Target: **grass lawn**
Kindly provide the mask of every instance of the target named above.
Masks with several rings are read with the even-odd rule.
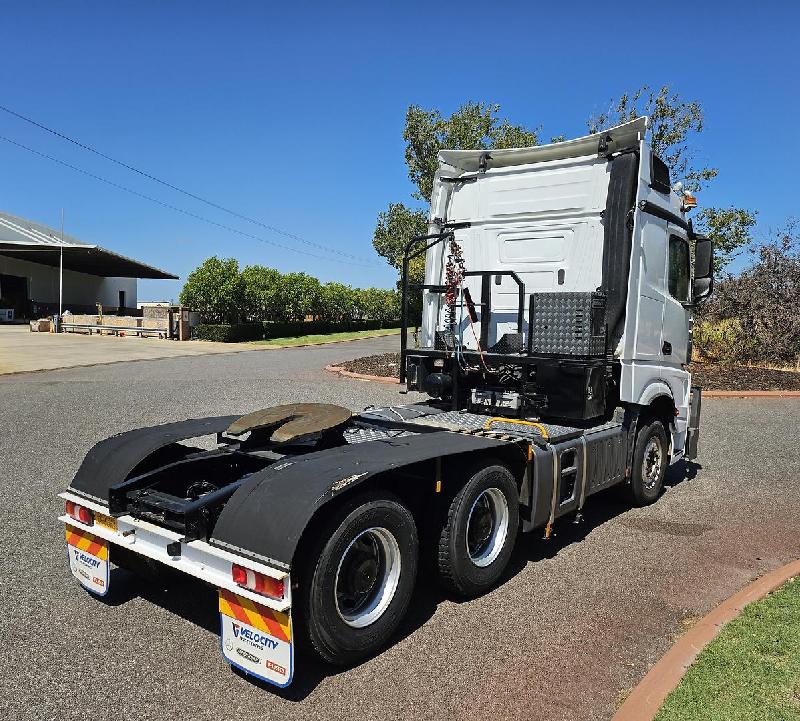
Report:
[[[741,615],[726,626],[719,635],[698,657],[679,685],[668,698],[656,717],[656,721],[800,721],[800,578],[796,578],[763,599],[746,607]]]
[[[290,346],[316,344],[347,340],[353,340],[378,336],[400,335],[400,329],[381,329],[379,330],[359,331],[324,334],[309,335],[271,339],[265,340],[251,341],[252,344],[271,346]]]

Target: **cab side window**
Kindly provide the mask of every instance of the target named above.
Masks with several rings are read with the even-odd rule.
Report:
[[[672,235],[669,240],[668,288],[670,295],[679,301],[685,302],[689,300],[690,266],[690,254],[688,241],[678,236]]]
[[[650,187],[661,193],[669,194],[671,188],[670,173],[669,168],[666,163],[653,153],[651,153],[651,176]]]

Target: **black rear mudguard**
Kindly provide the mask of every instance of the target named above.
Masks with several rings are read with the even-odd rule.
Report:
[[[436,431],[401,437],[383,439],[336,447],[281,461],[252,475],[230,498],[221,513],[209,540],[211,544],[284,569],[289,569],[302,533],[321,507],[380,473],[397,469],[422,461],[508,445],[510,441],[445,431]]]
[[[170,451],[175,452],[173,445],[179,441],[225,431],[239,415],[232,415],[189,420],[136,429],[113,436],[97,443],[87,454],[70,485],[70,490],[103,503],[108,503],[109,488],[124,481],[136,472],[143,472],[145,463],[152,463],[152,468],[170,462]]]
[[[311,520],[324,505],[377,475],[423,461],[509,445],[510,440],[465,434],[443,430],[338,446],[287,458],[251,475],[233,494],[222,509],[209,539],[211,544],[280,568],[289,569],[301,536]],[[71,491],[104,504],[108,503],[110,488],[132,477],[176,460],[176,455],[193,450],[177,443],[183,440],[226,431],[238,415],[195,419],[138,429],[113,436],[98,443],[89,451],[70,485]]]

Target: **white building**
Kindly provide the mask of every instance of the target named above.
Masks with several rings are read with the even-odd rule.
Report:
[[[96,245],[90,245],[66,234],[62,237],[60,232],[35,222],[0,212],[0,307],[13,308],[17,318],[37,317],[58,312],[60,272],[63,249],[63,309],[75,312],[95,312],[97,303],[101,303],[106,311],[113,312],[117,309],[137,307],[137,278],[166,279],[178,279],[174,275],[135,260],[117,254]]]

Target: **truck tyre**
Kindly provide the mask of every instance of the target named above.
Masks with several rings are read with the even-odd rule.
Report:
[[[517,484],[514,477],[507,467],[492,461],[484,461],[450,502],[438,539],[438,576],[445,589],[465,597],[476,596],[488,590],[499,578],[509,562],[516,538],[519,521],[519,504]]]
[[[661,492],[668,462],[668,453],[669,445],[666,432],[663,423],[658,420],[652,420],[639,430],[633,454],[629,495],[632,502],[639,507],[653,503],[659,496]]]
[[[350,665],[381,648],[395,631],[406,613],[416,579],[419,545],[416,524],[410,511],[395,497],[388,494],[359,496],[343,506],[319,534],[319,540],[309,555],[301,588],[302,619],[308,640],[322,659],[332,664]]]

